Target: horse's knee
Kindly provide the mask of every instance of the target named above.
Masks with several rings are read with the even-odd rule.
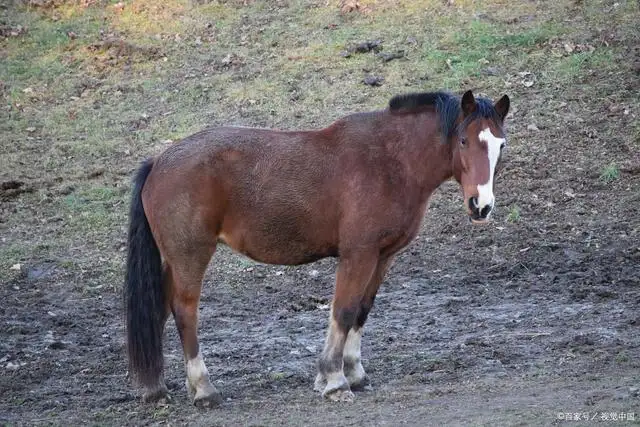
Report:
[[[355,325],[358,318],[359,304],[352,304],[345,306],[340,306],[334,303],[333,312],[333,317],[341,331],[347,334],[351,328]]]

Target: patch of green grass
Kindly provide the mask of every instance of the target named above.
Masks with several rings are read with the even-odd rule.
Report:
[[[599,48],[591,52],[580,52],[559,58],[547,64],[543,72],[544,78],[550,83],[574,82],[586,73],[585,72],[591,69],[612,69],[618,66],[614,60],[612,50],[608,48]]]
[[[631,359],[627,351],[620,351],[615,357],[615,362],[620,365],[623,365],[628,363]]]
[[[288,375],[286,373],[282,372],[271,372],[270,375],[272,380],[275,381],[280,381],[286,378],[287,378]]]
[[[505,48],[518,48],[533,47],[548,40],[552,37],[557,36],[561,31],[560,27],[552,23],[548,23],[522,31],[506,32],[503,26],[478,20],[474,20],[468,25],[462,28],[459,33],[455,34],[454,39],[457,45],[476,52],[483,52],[489,54],[498,49]]]
[[[128,200],[122,189],[109,187],[89,187],[77,191],[63,198],[60,204],[60,208],[64,215],[68,225],[78,232],[82,232],[85,238],[102,236],[126,223],[126,208]]]
[[[15,270],[9,270],[13,265],[22,263],[29,259],[31,254],[31,251],[28,245],[23,243],[14,243],[4,244],[0,245],[0,279],[7,280],[21,273]]]
[[[163,419],[167,418],[170,414],[171,412],[168,405],[161,405],[153,409],[153,416],[152,414],[153,419]]]
[[[514,223],[519,222],[521,218],[520,210],[518,206],[514,205],[512,205],[509,210],[509,212],[507,216],[507,222]]]
[[[604,167],[599,177],[602,182],[606,183],[610,183],[619,179],[620,177],[620,171],[618,167],[614,162]]]

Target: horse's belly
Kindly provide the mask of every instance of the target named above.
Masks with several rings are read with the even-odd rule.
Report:
[[[275,233],[261,233],[254,230],[222,230],[217,239],[234,250],[256,261],[269,264],[290,265],[296,265],[308,263],[327,257],[337,256],[337,249],[330,244],[312,239],[303,239],[300,235],[294,236]]]

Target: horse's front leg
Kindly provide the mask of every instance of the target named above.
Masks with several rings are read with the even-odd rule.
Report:
[[[348,333],[343,355],[344,367],[344,372],[347,379],[352,390],[363,390],[370,382],[362,365],[361,358],[361,340],[364,325],[373,306],[376,294],[393,260],[393,256],[388,256],[380,258],[373,275],[365,290],[359,309],[355,324]]]
[[[344,371],[344,364],[343,360],[345,345],[350,330],[355,326],[363,297],[368,284],[369,284],[378,264],[378,250],[364,251],[360,250],[352,252],[343,252],[337,270],[335,291],[330,318],[330,323],[324,349],[318,362],[318,373],[315,383],[315,389],[322,392],[323,397],[333,401],[353,401],[353,394],[350,389],[350,385]]]

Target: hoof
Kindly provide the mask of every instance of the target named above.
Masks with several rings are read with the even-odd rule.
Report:
[[[368,376],[366,376],[362,378],[353,382],[349,381],[351,390],[354,391],[372,391],[374,387],[372,387]]]
[[[144,403],[153,403],[166,404],[171,402],[171,398],[165,385],[164,386],[154,390],[149,390],[144,393],[142,397]]]
[[[354,394],[351,392],[349,384],[344,376],[340,374],[336,375],[334,374],[333,378],[329,377],[327,384],[322,393],[322,395],[325,399],[336,402],[350,402],[354,400]]]
[[[334,402],[353,402],[355,397],[353,393],[349,390],[338,389],[328,393],[323,393],[323,396],[328,400]]]
[[[208,409],[216,407],[220,405],[223,401],[221,393],[212,386],[205,390],[201,390],[195,395],[193,404],[198,408],[201,409]]]
[[[323,392],[327,384],[325,376],[319,373],[318,373],[314,382],[313,390],[317,392]]]

